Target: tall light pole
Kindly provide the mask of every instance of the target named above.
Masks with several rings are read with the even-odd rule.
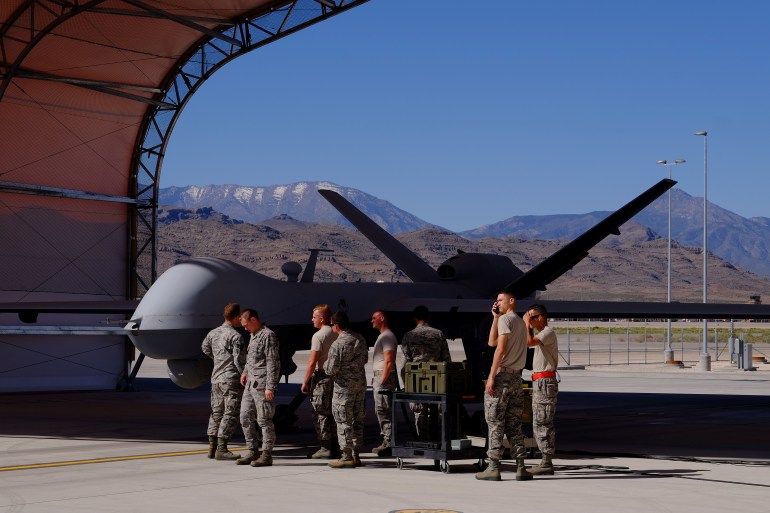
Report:
[[[697,131],[694,135],[704,137],[704,187],[703,210],[703,304],[707,303],[707,290],[708,286],[707,277],[707,191],[707,159],[708,153],[707,151],[708,131]],[[703,319],[703,344],[702,351],[699,362],[699,370],[706,371],[711,371],[711,360],[708,351],[708,324],[707,319]]]
[[[671,303],[672,296],[671,293],[671,263],[672,259],[671,254],[672,237],[671,228],[671,188],[668,192],[668,251],[667,274],[667,302]],[[672,348],[671,337],[671,319],[667,319],[667,341],[666,348],[664,352],[664,359],[665,363],[674,363],[674,352]],[[667,166],[669,171],[669,179],[672,179],[672,168],[676,165],[685,163],[685,159],[678,159],[672,162],[665,160],[659,160],[655,163]]]

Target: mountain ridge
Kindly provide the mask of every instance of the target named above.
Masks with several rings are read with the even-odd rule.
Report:
[[[280,269],[285,262],[294,261],[305,264],[309,256],[308,248],[322,248],[334,251],[319,254],[316,270],[316,281],[387,281],[410,281],[375,246],[356,230],[338,226],[301,222],[283,216],[257,224],[239,222],[211,209],[184,210],[159,208],[158,251],[158,271],[162,272],[171,266],[192,257],[209,256],[228,259],[276,279],[286,279]],[[551,284],[541,295],[541,299],[644,301],[664,302],[666,298],[667,241],[658,237],[649,239],[647,227],[630,221],[620,237],[612,236],[595,247],[584,260]],[[398,234],[397,238],[435,269],[444,261],[459,251],[492,253],[508,256],[516,266],[526,272],[564,245],[565,241],[532,240],[513,237],[468,239],[450,231],[429,227],[417,231]],[[747,302],[754,294],[770,298],[770,278],[756,275],[716,256],[709,259],[709,297],[712,302]],[[699,302],[701,297],[701,249],[679,245],[675,240],[672,246],[672,301]]]
[[[351,227],[350,223],[318,194],[311,194],[320,187],[335,190],[392,234],[411,232],[434,226],[384,200],[356,189],[342,186],[326,181],[316,181],[258,187],[234,185],[211,185],[161,188],[159,198],[160,204],[178,206],[191,209],[209,207],[230,217],[252,223],[258,223],[284,215],[298,222],[310,222]],[[741,267],[761,275],[770,276],[770,218],[764,217],[745,218],[709,202],[709,252]],[[564,214],[515,216],[474,229],[458,232],[461,236],[472,239],[488,237],[516,237],[541,240],[571,240],[609,215],[610,211],[594,211],[583,214]],[[690,195],[675,187],[671,190],[672,208],[672,239],[684,246],[702,247],[703,200]],[[668,238],[668,195],[664,194],[630,221],[647,227],[646,239]],[[621,228],[621,234],[629,229],[628,223]],[[642,234],[635,229],[635,238]]]
[[[217,211],[247,222],[255,223],[282,215],[287,215],[298,220],[352,227],[349,222],[316,192],[318,188],[334,190],[354,204],[388,232],[397,233],[418,230],[432,225],[401,209],[384,200],[354,188],[344,187],[329,181],[311,181],[279,185],[263,186],[220,185],[169,187],[160,189],[158,204],[188,208],[212,207]]]

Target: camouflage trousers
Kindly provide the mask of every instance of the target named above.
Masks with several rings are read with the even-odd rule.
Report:
[[[230,439],[238,424],[238,418],[242,393],[242,389],[238,383],[212,383],[211,398],[211,414],[209,420],[207,431],[207,436],[216,436],[220,438]]]
[[[268,401],[265,397],[265,389],[254,387],[252,382],[249,382],[243,396],[240,413],[240,419],[248,449],[254,449],[259,448],[261,439],[262,451],[272,451],[276,440],[276,433],[273,418],[275,411],[275,401]]]
[[[319,441],[332,441],[336,436],[337,430],[332,411],[333,380],[324,373],[320,373],[317,371],[312,378],[310,394],[312,410],[312,418]]]
[[[366,389],[360,390],[345,390],[339,391],[335,390],[332,401],[332,408],[334,419],[337,425],[337,433],[339,446],[343,453],[349,454],[352,452],[359,453],[362,449],[363,445],[365,410],[365,395]]]
[[[396,374],[391,372],[386,382],[382,384],[381,379],[382,371],[375,371],[373,382],[373,396],[375,411],[379,423],[384,447],[390,447],[392,438],[392,397],[387,394],[381,394],[380,391],[394,391],[398,386],[398,382]]]
[[[532,404],[533,414],[533,433],[539,449],[543,455],[553,456],[555,452],[555,434],[554,421],[558,390],[558,381],[554,378],[541,378],[534,381],[533,386]]]
[[[521,372],[500,371],[495,378],[493,395],[485,392],[484,399],[484,413],[488,428],[488,447],[487,456],[491,459],[500,460],[504,451],[503,438],[507,436],[511,446],[511,454],[513,458],[526,458],[526,452],[521,422],[523,411],[524,393],[522,389]]]

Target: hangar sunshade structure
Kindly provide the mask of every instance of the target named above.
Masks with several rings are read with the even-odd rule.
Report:
[[[185,104],[208,77],[234,58],[355,7],[367,0],[4,0],[0,5],[0,248],[0,300],[1,304],[68,303],[76,300],[88,308],[105,301],[115,306],[113,311],[74,316],[70,313],[40,313],[37,324],[104,325],[107,334],[110,314],[115,319],[147,290],[156,277],[155,250],[156,213],[159,178],[167,140]],[[0,391],[113,388],[125,373],[131,350],[125,337],[33,334],[15,334],[12,327],[20,324],[20,314],[0,312]]]

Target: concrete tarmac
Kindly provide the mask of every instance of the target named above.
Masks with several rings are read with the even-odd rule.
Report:
[[[316,447],[307,400],[300,407],[294,429],[279,433],[273,467],[255,468],[207,459],[205,430],[209,409],[209,387],[187,391],[177,388],[149,364],[153,377],[139,377],[135,392],[73,392],[0,395],[0,512],[218,512],[222,511],[329,512],[455,511],[468,513],[528,509],[604,513],[666,511],[687,512],[770,511],[770,365],[761,365],[756,372],[740,371],[720,363],[710,372],[651,365],[562,370],[557,417],[557,473],[527,482],[515,482],[510,460],[504,461],[502,482],[475,481],[475,460],[452,460],[447,474],[434,470],[433,460],[406,459],[400,471],[394,459],[363,453],[363,468],[334,470],[321,461],[306,458]],[[367,397],[366,449],[379,444],[379,429]],[[300,387],[291,382],[279,388],[279,403],[288,403]],[[230,446],[243,447],[241,434]],[[300,379],[302,364],[290,381]]]

